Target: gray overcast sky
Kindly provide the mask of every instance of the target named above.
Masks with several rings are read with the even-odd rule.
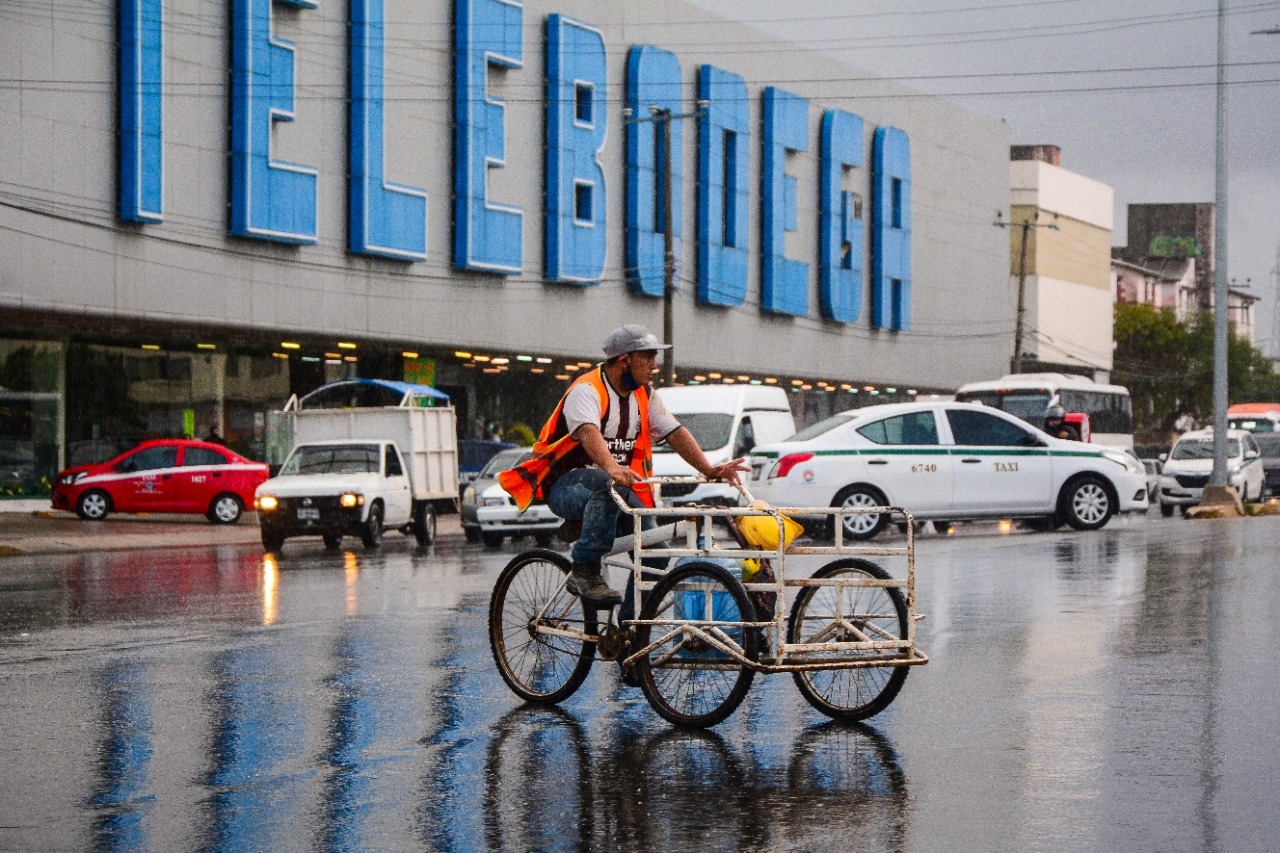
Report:
[[[1053,143],[1063,148],[1063,167],[1111,185],[1116,193],[1116,244],[1125,244],[1126,205],[1134,202],[1214,202],[1217,0],[861,0],[691,0],[698,6],[838,57],[842,61],[1008,122],[1011,144]],[[1268,345],[1280,233],[1280,35],[1252,35],[1253,30],[1280,28],[1280,2],[1229,0],[1229,88],[1228,275],[1239,284],[1251,278],[1251,291],[1265,300],[1258,319],[1258,344],[1275,355],[1277,343]]]

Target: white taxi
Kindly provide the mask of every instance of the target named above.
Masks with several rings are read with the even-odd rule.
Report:
[[[751,456],[751,491],[776,507],[902,507],[921,520],[934,519],[939,525],[962,520],[1028,518],[1046,527],[1066,523],[1079,530],[1101,529],[1116,512],[1144,512],[1149,504],[1145,472],[1138,460],[1121,450],[1054,438],[1006,413],[974,403],[920,402],[872,406],[841,413],[804,429],[784,442],[756,447]],[[891,520],[886,512],[845,515],[844,538],[870,540]]]

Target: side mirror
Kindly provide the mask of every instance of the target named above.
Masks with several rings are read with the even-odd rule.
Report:
[[[1164,463],[1168,458],[1168,453],[1161,453],[1158,458],[1161,463]]]
[[[1249,460],[1257,458],[1260,456],[1260,452],[1257,450],[1250,449],[1246,451],[1244,459]]]

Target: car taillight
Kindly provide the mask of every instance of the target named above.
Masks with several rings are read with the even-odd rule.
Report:
[[[774,467],[770,474],[770,479],[787,476],[793,467],[814,458],[814,453],[797,453],[783,456]]]

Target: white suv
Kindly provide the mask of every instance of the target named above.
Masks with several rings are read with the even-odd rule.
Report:
[[[1184,509],[1199,504],[1203,488],[1207,485],[1213,466],[1213,429],[1206,429],[1184,433],[1179,439],[1165,461],[1161,478],[1159,501],[1162,515],[1171,516],[1177,507]],[[1264,472],[1260,451],[1251,433],[1243,430],[1228,429],[1226,447],[1228,484],[1235,487],[1245,502],[1262,498],[1264,488]]]

